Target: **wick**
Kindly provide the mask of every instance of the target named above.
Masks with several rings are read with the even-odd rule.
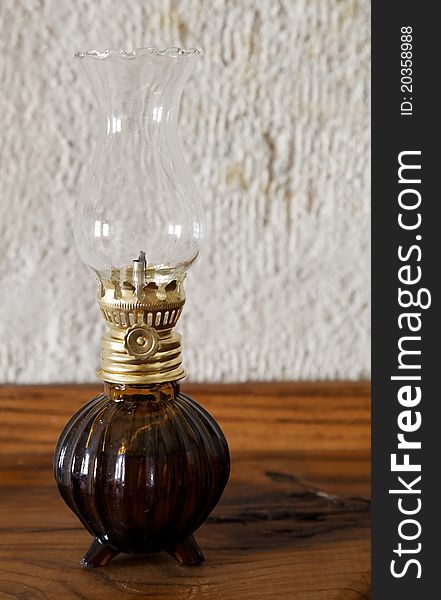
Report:
[[[135,293],[139,300],[141,299],[144,293],[142,289],[143,287],[145,277],[146,265],[145,254],[141,249],[138,259],[133,260],[133,281],[135,288]]]
[[[141,263],[145,265],[146,261],[145,256],[145,252],[141,250],[139,253],[139,255],[138,259],[134,259],[133,263],[134,262]]]

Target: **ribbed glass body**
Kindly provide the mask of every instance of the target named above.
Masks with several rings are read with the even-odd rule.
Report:
[[[120,552],[135,553],[165,550],[173,554],[174,549],[200,526],[217,503],[227,482],[230,468],[228,446],[221,430],[209,413],[188,396],[181,393],[177,382],[144,386],[126,386],[105,384],[104,392],[90,400],[71,419],[61,434],[55,453],[55,476],[61,495],[83,524],[100,543],[111,548],[114,554]]]

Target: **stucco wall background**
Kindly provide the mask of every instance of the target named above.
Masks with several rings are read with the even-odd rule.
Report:
[[[202,46],[207,50],[186,90],[181,107],[181,134],[196,182],[202,192],[207,224],[207,239],[200,261],[191,269],[186,286],[188,300],[179,327],[184,336],[184,362],[192,380],[219,381],[360,378],[369,377],[369,63],[369,0],[205,0],[156,0],[118,3],[107,0],[0,0],[0,114],[2,119],[0,153],[0,381],[21,382],[94,381],[101,335],[105,328],[95,302],[96,284],[92,273],[80,263],[73,245],[71,226],[76,194],[88,164],[95,137],[95,111],[93,97],[71,55],[77,49],[158,45]]]

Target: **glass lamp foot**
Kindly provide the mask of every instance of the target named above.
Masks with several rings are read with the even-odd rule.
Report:
[[[197,565],[201,563],[205,560],[204,556],[197,543],[193,535],[189,535],[186,539],[180,542],[173,547],[166,550],[169,555],[176,559],[177,562],[186,565]]]
[[[85,567],[101,567],[107,565],[115,556],[119,554],[119,551],[111,546],[104,544],[96,538],[94,540],[85,554],[80,564]]]
[[[165,549],[166,552],[181,564],[188,565],[198,565],[205,560],[204,556],[197,543],[193,535],[189,535],[186,539],[176,544]],[[99,539],[95,538],[88,549],[81,561],[82,567],[101,567],[105,566],[116,556],[121,552],[119,550],[109,545],[102,543]]]

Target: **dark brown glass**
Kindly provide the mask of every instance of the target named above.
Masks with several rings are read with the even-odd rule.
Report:
[[[62,497],[95,539],[82,561],[84,566],[103,566],[118,553],[150,553],[164,550],[184,564],[197,564],[204,558],[192,534],[204,521],[218,502],[229,477],[230,462],[227,442],[219,426],[208,412],[187,395],[181,393],[177,382],[145,386],[130,386],[105,384],[104,392],[90,400],[69,421],[59,439],[55,452],[54,463],[55,477]]]

